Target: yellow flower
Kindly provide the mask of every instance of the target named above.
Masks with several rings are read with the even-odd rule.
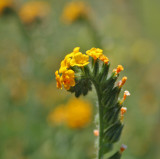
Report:
[[[85,55],[80,52],[79,52],[75,54],[70,62],[70,65],[73,66],[77,66],[81,67],[87,65],[89,62],[88,63],[89,57],[88,55]]]
[[[48,122],[54,125],[59,125],[65,122],[66,120],[66,110],[65,112],[66,108],[64,105],[61,105],[57,107],[49,114],[47,120],[48,118]]]
[[[108,64],[109,60],[106,56],[102,54],[102,55],[98,58],[106,64]]]
[[[74,53],[78,53],[80,49],[80,47],[75,47],[73,50]]]
[[[13,0],[0,0],[0,13],[1,15],[6,8],[11,8],[13,5]]]
[[[72,59],[70,61],[70,66],[77,66],[82,67],[88,64],[89,62],[88,63],[89,59],[89,56],[81,53],[82,52],[79,52],[80,47],[76,47],[76,49],[75,47],[72,53],[71,52],[72,56]]]
[[[75,79],[74,71],[72,70],[65,70],[67,71],[63,72],[61,79],[61,81],[63,84],[65,89],[68,90],[69,90],[71,86],[75,86],[75,81],[74,77]]]
[[[73,52],[72,52],[65,56],[64,60],[61,62],[61,66],[59,70],[60,73],[62,73],[67,70],[70,66],[70,62],[72,58],[75,53],[79,52],[80,47],[75,47],[77,48],[74,48]]]
[[[80,99],[79,99],[73,98],[75,99],[71,99],[68,104],[66,108],[66,124],[71,128],[82,128],[88,124],[90,122],[92,114],[91,104],[87,102]]]
[[[82,17],[87,17],[89,8],[87,6],[84,2],[79,1],[77,2],[71,2],[66,5],[63,11],[62,15],[62,19],[64,23],[70,24],[76,20]]]
[[[55,73],[57,84],[57,88],[58,88],[62,89],[62,85],[60,75],[59,76],[58,71],[55,72]]]
[[[61,62],[61,66],[59,70],[60,73],[62,73],[66,71],[70,66],[77,66],[81,67],[86,65],[90,62],[88,62],[89,58],[87,55],[83,54],[80,52],[79,51],[80,47],[76,47],[72,50],[74,51],[65,56],[65,59]]]
[[[87,51],[86,50],[86,54],[92,57],[93,57],[94,61],[95,60],[100,57],[103,53],[103,50],[98,48],[93,48],[91,49]]]
[[[48,3],[44,2],[38,2],[34,1],[36,2],[29,2],[24,5],[21,9],[19,13],[19,14],[21,18],[24,23],[31,23],[38,18],[40,18],[40,19],[44,17],[48,14],[49,10],[49,6]]]
[[[62,73],[66,71],[70,66],[71,57],[73,56],[73,53],[69,53],[71,54],[66,55],[65,58],[61,63],[61,68],[60,66],[59,72]]]

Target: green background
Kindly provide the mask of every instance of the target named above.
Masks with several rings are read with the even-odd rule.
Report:
[[[90,159],[95,157],[95,137],[93,136],[94,122],[92,122],[85,128],[78,130],[73,130],[63,126],[55,127],[51,127],[47,121],[47,117],[50,111],[60,104],[66,103],[73,95],[63,90],[57,90],[54,77],[54,73],[59,67],[61,61],[67,53],[70,53],[75,46],[80,46],[83,53],[92,47],[97,47],[96,40],[88,25],[83,20],[74,22],[70,25],[65,25],[61,20],[61,15],[64,7],[70,0],[44,0],[50,4],[51,9],[50,13],[42,23],[26,27],[27,37],[14,14],[0,17],[0,116],[0,159]],[[129,78],[123,89],[130,90],[131,96],[125,101],[125,105],[128,109],[125,115],[125,125],[120,143],[127,144],[128,148],[123,155],[122,159],[158,159],[160,155],[159,146],[160,148],[160,111],[159,106],[160,100],[159,95],[160,81],[160,48],[159,44],[160,38],[160,20],[159,22],[160,9],[159,11],[160,1],[156,0],[94,0],[85,0],[92,9],[90,15],[92,22],[99,37],[98,41],[103,48],[105,55],[110,58],[111,65],[111,69],[116,68],[118,64],[122,64],[125,69],[121,74],[120,78],[125,75]],[[93,91],[85,98],[96,103],[96,96]],[[24,4],[25,0],[17,0],[16,2],[19,7]],[[96,106],[92,107],[96,112]]]

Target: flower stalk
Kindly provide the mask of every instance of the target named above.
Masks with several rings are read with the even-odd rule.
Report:
[[[108,72],[110,66],[109,59],[103,54],[103,50],[97,48],[93,48],[90,50],[86,51],[87,56],[79,52],[79,46],[73,50],[73,53],[68,54],[62,62],[59,71],[62,75],[60,76],[56,70],[57,87],[61,89],[64,84],[64,88],[72,93],[75,93],[75,96],[78,97],[81,95],[87,95],[88,91],[92,91],[92,83],[94,86],[97,94],[98,100],[98,113],[99,115],[98,130],[94,131],[94,133],[98,138],[98,154],[97,159],[106,159],[105,154],[112,150],[113,144],[119,140],[121,135],[124,124],[123,125],[124,114],[127,110],[126,107],[123,107],[123,104],[126,98],[126,97],[130,95],[128,91],[125,91],[122,100],[119,100],[119,94],[123,85],[124,85],[127,79],[126,77],[123,77],[121,81],[119,81],[117,85],[115,83],[118,77],[120,72],[123,71],[123,67],[120,64],[109,76]],[[108,159],[120,159],[122,153],[127,147],[123,146],[115,153]],[[90,56],[92,63],[90,64],[89,60]]]
[[[6,15],[8,17],[12,16],[14,19],[16,23],[21,35],[23,39],[22,41],[22,45],[23,45],[27,52],[27,53],[31,53],[33,49],[31,42],[31,39],[26,29],[24,24],[22,22],[17,12],[14,8],[9,7],[5,9],[4,10],[3,17],[6,18]]]

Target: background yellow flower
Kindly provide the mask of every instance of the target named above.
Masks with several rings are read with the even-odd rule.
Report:
[[[86,3],[82,1],[74,1],[76,2],[71,2],[67,4],[64,8],[62,15],[62,19],[64,23],[70,24],[76,20],[82,17],[84,18],[87,17],[89,9]]]
[[[67,105],[66,114],[67,115],[66,122],[67,125],[72,128],[82,128],[86,126],[91,120],[92,114],[92,108],[90,103],[81,99],[79,99],[73,98],[75,99],[71,99]]]
[[[65,122],[66,120],[66,106],[62,105],[61,105],[57,107],[48,115],[48,118],[47,118],[50,124],[55,125],[59,125]]]
[[[92,107],[90,103],[84,100],[75,98],[73,98],[65,105],[61,105],[56,107],[48,116],[48,121],[54,125],[58,125],[64,123],[70,128],[77,129],[85,127],[91,121],[92,115]]]
[[[21,18],[21,20],[25,23],[32,23],[34,20],[43,18],[47,15],[48,15],[50,8],[48,3],[43,1],[30,1],[32,2],[27,2],[27,3],[23,5],[19,12],[19,14]]]
[[[1,15],[6,8],[11,8],[13,5],[13,0],[0,0],[0,13]]]

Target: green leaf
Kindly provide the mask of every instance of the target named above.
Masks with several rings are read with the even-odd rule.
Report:
[[[117,77],[116,76],[112,76],[108,79],[103,81],[103,84],[102,82],[101,87],[103,94],[108,94],[106,93],[110,92],[110,90],[112,90],[114,86],[117,79]]]
[[[104,154],[112,150],[113,148],[113,144],[108,143],[104,143],[103,146],[103,154]]]
[[[108,89],[108,92],[104,93],[102,99],[102,103],[103,103],[105,107],[109,107],[110,108],[114,106],[115,106],[115,105],[117,102],[120,91],[121,90],[117,87],[114,87],[113,89],[109,91]]]
[[[121,157],[121,153],[119,151],[117,152],[107,159],[120,159]]]
[[[81,80],[76,80],[76,84],[73,88],[72,86],[69,91],[72,93],[75,93],[75,96],[78,97],[83,94],[84,96],[88,94],[89,93],[87,92],[92,90],[92,84],[90,80],[88,79],[79,79]]]
[[[99,72],[99,60],[97,59],[94,64],[93,71],[93,76],[96,77]]]
[[[123,126],[120,122],[119,120],[118,122],[117,122],[109,127],[104,133],[104,140],[106,140],[106,142],[113,143],[118,141],[122,131],[123,127]]]
[[[103,63],[103,65],[101,71],[98,76],[99,83],[100,82],[101,82],[106,79],[107,79],[108,74],[110,65],[109,63],[107,64]]]
[[[105,125],[109,125],[108,124],[110,125],[113,124],[119,119],[119,115],[121,107],[119,103],[118,102],[115,106],[108,109],[106,111],[103,117],[104,123]]]

